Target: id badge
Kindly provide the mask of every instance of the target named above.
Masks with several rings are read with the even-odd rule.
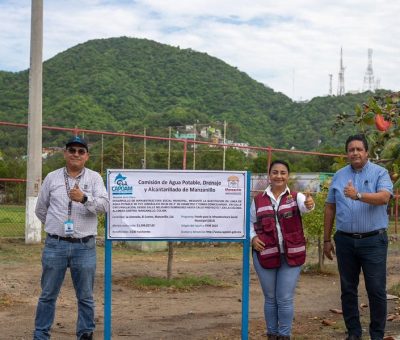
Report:
[[[65,235],[68,236],[72,236],[74,232],[74,225],[72,220],[68,220],[64,222],[64,227]]]

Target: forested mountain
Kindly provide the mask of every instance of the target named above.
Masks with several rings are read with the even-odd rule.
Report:
[[[336,114],[343,112],[353,112],[356,104],[366,100],[368,93],[338,97],[318,97],[307,103],[295,103],[289,98],[252,79],[246,74],[218,59],[203,53],[162,44],[148,40],[122,37],[89,41],[62,52],[44,63],[43,114],[43,124],[52,126],[73,127],[140,133],[144,127],[155,128],[197,123],[206,124],[217,121],[227,121],[230,129],[227,138],[240,142],[248,142],[252,145],[313,150],[317,148],[342,145],[344,138],[354,127],[348,127],[348,131],[342,131],[337,135],[332,135],[332,127]],[[27,123],[28,93],[28,70],[19,73],[0,72],[0,120]],[[4,147],[8,136],[3,131],[0,147]],[[21,138],[17,143],[26,144],[26,139]]]

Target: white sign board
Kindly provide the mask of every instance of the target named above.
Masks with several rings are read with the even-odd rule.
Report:
[[[247,172],[215,171],[144,170],[108,169],[107,181],[110,203],[110,211],[108,215],[108,226],[107,239],[114,239],[246,239],[246,226]]]

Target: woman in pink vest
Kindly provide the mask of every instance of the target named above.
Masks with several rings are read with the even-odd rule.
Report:
[[[264,192],[257,195],[252,203],[250,219],[255,228],[251,228],[251,239],[253,251],[253,261],[264,295],[264,311],[267,328],[267,338],[273,340],[278,340],[290,339],[294,310],[293,302],[295,289],[302,265],[305,261],[306,253],[306,243],[302,225],[301,214],[313,210],[314,202],[310,194],[305,195],[291,191],[287,185],[289,177],[289,165],[284,161],[276,160],[271,163],[269,170],[269,185]]]

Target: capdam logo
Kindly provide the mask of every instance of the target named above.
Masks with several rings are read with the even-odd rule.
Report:
[[[125,180],[126,180],[127,177],[123,176],[120,172],[116,177],[114,181],[117,185],[127,185]]]
[[[122,175],[120,172],[115,178],[114,180],[115,186],[114,184],[111,188],[113,196],[114,195],[132,195],[133,193],[133,187],[127,183],[127,177]]]

